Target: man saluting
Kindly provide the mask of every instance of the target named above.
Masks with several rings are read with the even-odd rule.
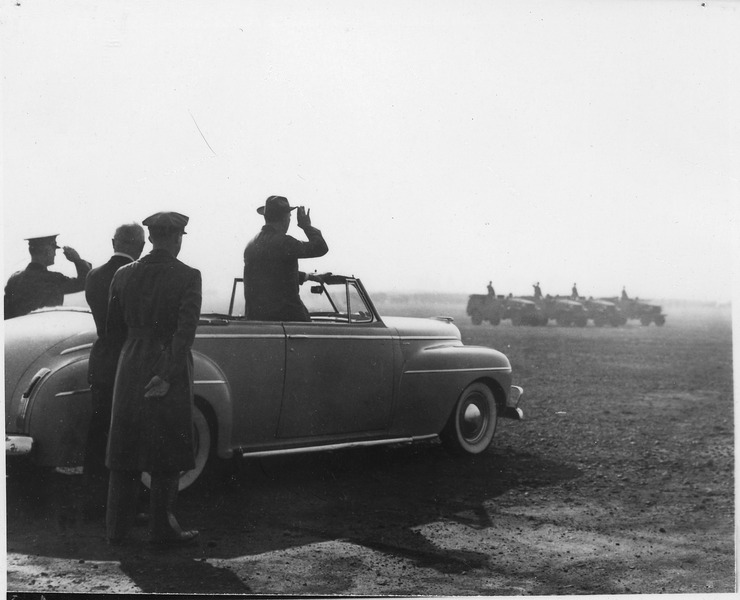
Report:
[[[310,316],[299,295],[299,285],[305,281],[306,274],[298,270],[298,259],[320,257],[328,253],[328,247],[320,231],[311,225],[310,212],[301,207],[290,206],[286,197],[271,195],[257,212],[264,216],[265,223],[258,235],[249,242],[244,251],[244,276],[245,316],[251,320],[276,321],[310,321]],[[304,232],[309,241],[302,242],[287,234],[291,221],[291,212],[297,208],[297,224]]]
[[[66,259],[74,263],[77,273],[75,278],[68,277],[59,272],[49,271],[48,267],[54,264],[58,246],[56,242],[57,234],[47,236],[27,238],[31,261],[26,268],[11,275],[5,288],[4,299],[4,318],[9,319],[27,314],[36,309],[63,305],[64,295],[79,292],[84,289],[86,276],[92,265],[81,258],[76,249],[66,246],[62,249]]]

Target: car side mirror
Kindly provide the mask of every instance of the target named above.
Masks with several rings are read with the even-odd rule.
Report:
[[[320,285],[314,285],[316,286],[311,286],[310,291],[313,294],[319,294],[319,295],[323,293],[323,287]]]

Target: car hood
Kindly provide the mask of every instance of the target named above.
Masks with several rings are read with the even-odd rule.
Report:
[[[4,332],[6,401],[12,398],[17,386],[24,386],[32,374],[23,373],[27,370],[33,371],[35,362],[44,354],[60,352],[65,349],[92,343],[96,338],[96,331],[91,313],[87,311],[62,309],[44,310],[4,321]]]
[[[433,318],[391,317],[382,317],[382,321],[390,328],[394,329],[402,336],[424,336],[445,337],[454,338],[460,341],[461,337],[459,329],[453,324],[445,320],[440,320]]]

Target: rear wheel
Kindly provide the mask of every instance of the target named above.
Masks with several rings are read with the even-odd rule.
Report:
[[[202,474],[211,456],[212,446],[212,440],[210,428],[207,418],[196,404],[193,411],[194,444],[195,450],[195,467],[190,470],[181,472],[180,476],[178,489],[181,491],[192,485]],[[151,485],[151,474],[144,472],[141,478],[144,485],[149,489]]]
[[[663,326],[665,323],[665,317],[661,315],[655,318],[655,324],[658,326]]]
[[[483,383],[476,382],[470,385],[464,390],[457,402],[444,428],[440,434],[440,438],[447,449],[454,454],[462,455],[471,454],[478,454],[486,450],[492,442],[497,425],[498,411],[497,405],[491,389]]]
[[[480,312],[476,310],[475,310],[470,314],[473,325],[481,325],[483,320],[482,316]]]

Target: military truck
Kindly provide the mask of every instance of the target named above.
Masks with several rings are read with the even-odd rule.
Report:
[[[469,296],[466,312],[471,318],[472,323],[476,325],[480,325],[485,321],[489,321],[491,325],[498,325],[505,314],[506,310],[504,297],[487,294],[474,294]]]
[[[588,317],[596,327],[602,327],[606,325],[610,325],[616,327],[626,324],[627,320],[615,302],[603,299],[584,298],[577,299],[582,303],[586,311]]]
[[[548,319],[544,312],[541,308],[534,300],[521,297],[508,297],[506,300],[506,310],[504,318],[508,318],[514,326],[526,325],[539,326],[547,325]]]
[[[549,320],[555,320],[558,325],[563,326],[568,326],[575,325],[581,327],[587,326],[588,320],[588,316],[585,307],[579,302],[566,297],[548,295],[535,301],[543,312],[544,316]]]
[[[666,316],[662,311],[662,307],[658,305],[636,299],[623,299],[616,297],[602,299],[614,303],[626,319],[633,320],[639,320],[643,326],[649,326],[652,322],[659,326],[663,326],[666,320]]]

